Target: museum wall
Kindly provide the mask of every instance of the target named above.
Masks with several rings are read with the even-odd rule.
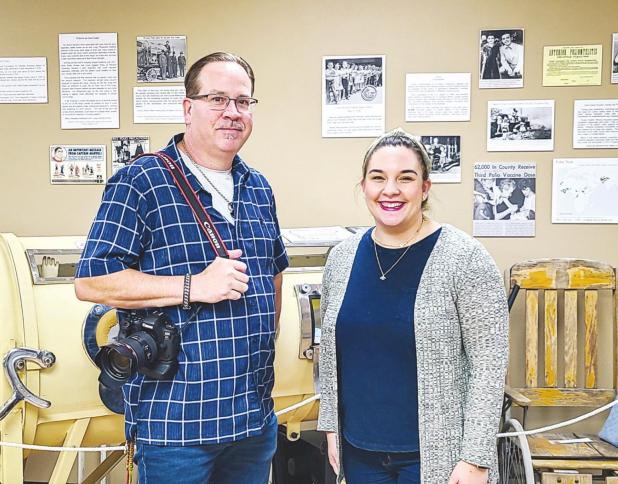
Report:
[[[503,271],[519,260],[546,257],[596,258],[618,267],[618,226],[614,224],[553,224],[551,220],[552,162],[553,158],[618,157],[618,149],[572,149],[573,103],[575,99],[610,99],[618,96],[618,84],[610,84],[612,32],[618,32],[616,0],[521,0],[517,2],[396,0],[389,2],[315,0],[310,2],[276,0],[223,2],[193,1],[105,2],[0,0],[0,56],[39,56],[48,58],[48,104],[0,104],[0,127],[3,162],[0,195],[0,232],[12,232],[20,236],[86,235],[100,201],[103,185],[51,185],[48,148],[55,144],[106,144],[109,175],[112,136],[149,136],[151,150],[164,145],[174,133],[183,132],[183,124],[133,124],[132,93],[136,83],[136,37],[146,35],[187,35],[187,64],[212,51],[232,51],[249,60],[257,76],[255,95],[259,100],[252,135],[240,155],[267,176],[274,188],[281,227],[370,224],[370,219],[358,186],[362,157],[372,138],[322,138],[321,133],[322,83],[322,55],[385,55],[385,129],[400,127],[415,134],[461,135],[461,183],[434,184],[430,196],[430,216],[472,233],[473,197],[473,164],[479,162],[536,162],[536,235],[532,237],[480,237]],[[64,130],[60,128],[58,33],[118,32],[120,128]],[[487,101],[532,99],[555,99],[554,150],[539,152],[487,152],[486,147]],[[470,122],[409,123],[405,121],[405,73],[438,73],[443,72],[472,72]],[[479,89],[479,30],[525,28],[525,87],[513,89]],[[603,44],[602,85],[581,87],[542,87],[543,49],[544,45]],[[541,413],[540,420],[555,421],[556,416]],[[602,349],[610,350],[611,337]]]

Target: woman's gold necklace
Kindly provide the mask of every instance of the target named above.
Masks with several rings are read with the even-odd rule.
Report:
[[[422,216],[421,222],[418,228],[411,239],[410,238],[407,242],[396,248],[400,248],[406,245],[408,246],[398,259],[385,271],[382,268],[380,260],[378,255],[376,239],[373,231],[372,234],[372,239],[374,243],[374,251],[376,259],[377,264],[380,272],[380,280],[385,281],[388,273],[392,271],[395,267],[405,256],[412,246],[412,242],[415,240],[423,225],[425,219]],[[380,245],[384,245],[381,242]],[[396,247],[395,245],[390,247]]]

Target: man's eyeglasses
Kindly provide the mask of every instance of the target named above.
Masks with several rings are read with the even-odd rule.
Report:
[[[203,100],[211,110],[224,111],[228,107],[230,102],[234,101],[237,110],[242,113],[253,113],[258,100],[250,97],[244,97],[232,98],[228,96],[217,94],[205,94],[201,95],[190,96],[189,98],[195,100]]]

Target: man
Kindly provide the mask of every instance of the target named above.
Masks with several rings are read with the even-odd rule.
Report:
[[[523,47],[520,45],[512,42],[511,33],[504,33],[501,38],[502,44],[500,47],[500,74],[503,79],[517,79],[522,77],[523,65]]]
[[[186,59],[183,52],[181,51],[178,57],[178,65],[180,73],[180,77],[184,77],[185,73],[186,61]]]
[[[167,57],[164,51],[163,50],[159,53],[158,58],[158,62],[160,69],[160,76],[161,80],[164,80],[168,78],[168,66]]]
[[[175,52],[175,50],[172,50],[172,54],[169,58],[170,66],[170,77],[172,78],[176,78],[177,76],[177,58]]]
[[[124,386],[126,431],[128,439],[136,439],[138,469],[141,482],[174,482],[182,475],[182,483],[266,484],[276,444],[277,423],[272,402],[274,343],[280,305],[282,274],[288,263],[278,224],[272,191],[265,177],[247,165],[237,154],[251,134],[254,80],[252,68],[239,56],[215,52],[197,61],[189,70],[185,79],[186,97],[183,102],[186,131],[173,137],[163,151],[175,160],[210,216],[229,253],[229,259],[217,257],[161,159],[146,154],[110,178],[76,273],[75,287],[78,298],[121,308],[160,308],[182,333],[178,372],[171,380],[155,380],[138,373]]]

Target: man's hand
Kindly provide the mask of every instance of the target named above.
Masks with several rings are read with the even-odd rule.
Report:
[[[191,292],[190,301],[210,303],[216,303],[223,300],[238,300],[248,289],[248,284],[249,278],[245,273],[247,268],[246,264],[238,260],[242,254],[241,249],[229,250],[229,259],[217,257],[204,271],[192,277]]]
[[[337,443],[337,434],[334,432],[326,432],[328,456],[329,462],[333,469],[335,474],[339,475],[339,471],[340,467],[339,462],[339,455]]]
[[[452,473],[448,482],[448,484],[487,484],[488,480],[488,469],[482,469],[464,461],[459,461]]]

